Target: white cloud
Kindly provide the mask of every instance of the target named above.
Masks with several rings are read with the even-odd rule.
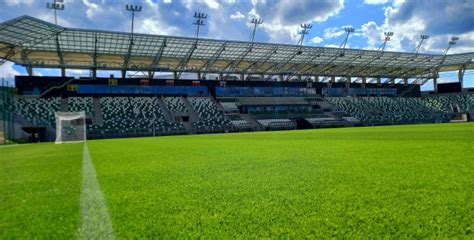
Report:
[[[344,0],[326,0],[322,1],[306,0],[301,0],[297,1],[291,0],[279,0],[275,1],[259,0],[254,0],[254,7],[259,14],[266,20],[275,24],[288,25],[293,25],[311,21],[320,22],[324,22],[329,18],[338,14],[344,7]]]
[[[366,37],[367,39],[367,45],[366,49],[377,49],[380,45],[383,39],[383,31],[382,27],[378,26],[374,21],[369,21],[368,23],[364,24],[361,26],[361,30],[362,36]]]
[[[470,52],[474,51],[474,18],[474,5],[471,0],[454,0],[450,1],[438,0],[423,0],[413,1],[395,0],[392,5],[385,8],[385,19],[383,24],[379,25],[371,21],[361,26],[362,33],[367,39],[368,48],[374,48],[382,43],[383,39],[383,32],[388,31],[395,32],[387,46],[387,50],[398,51],[412,51],[420,41],[420,35],[425,34],[430,35],[430,38],[424,42],[420,51],[440,54],[446,47],[451,36],[459,36],[460,40],[450,51],[450,53],[463,52]]]
[[[322,42],[323,40],[324,42],[324,39],[320,37],[316,36],[314,37],[309,41],[314,44],[318,44]]]
[[[341,46],[334,44],[327,44],[325,45],[323,46],[325,47],[334,48],[338,48]],[[346,44],[346,48],[349,48],[349,46],[350,45]]]
[[[7,6],[13,6],[20,5],[24,4],[30,6],[36,1],[34,0],[6,0],[5,2]]]
[[[86,13],[86,14],[89,19],[93,19],[95,17],[100,15],[103,11],[99,4],[94,3],[89,0],[83,0],[84,6],[85,4],[87,8]]]
[[[325,1],[303,0],[296,1],[291,0],[265,1],[267,0],[252,0],[253,8],[249,13],[249,17],[259,17],[265,20],[261,27],[269,34],[271,42],[280,42],[287,43],[296,41],[298,38],[297,32],[299,23],[318,22],[323,22],[333,16],[337,15],[344,7],[344,0]]]
[[[138,31],[144,33],[154,34],[165,35],[179,35],[180,33],[180,29],[174,26],[173,26],[167,24],[163,24],[162,22],[152,18],[146,18],[148,19],[144,19],[138,27]]]
[[[292,43],[296,44],[296,42],[299,38],[298,33],[298,26],[296,25],[287,25],[289,26],[281,25],[275,25],[263,22],[262,27],[266,32],[269,36],[271,42],[291,44]]]
[[[240,11],[236,11],[234,14],[230,15],[230,18],[236,20],[244,19],[245,17]]]
[[[220,5],[218,1],[216,0],[182,0],[183,5],[188,9],[190,10],[194,10],[194,5],[204,5],[210,9],[219,9],[220,7]]]
[[[14,63],[9,61],[8,61],[1,65],[0,66],[0,82],[2,77],[3,78],[9,83],[13,83],[15,74],[16,75],[17,75],[21,74],[13,68]]]
[[[172,0],[164,0],[162,1],[166,4],[168,4],[172,3]]]
[[[324,38],[327,39],[337,38],[343,35],[345,32],[343,28],[344,27],[333,27],[329,28],[326,28],[324,31]]]
[[[217,1],[218,0],[204,0],[204,3],[211,9],[217,9],[221,6],[220,5]]]

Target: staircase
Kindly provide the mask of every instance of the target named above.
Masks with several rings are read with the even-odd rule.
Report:
[[[63,112],[67,112],[68,110],[68,99],[66,96],[65,98],[61,98],[60,107],[60,111]]]
[[[326,116],[327,115],[331,117],[337,121],[341,123],[340,124],[346,127],[350,127],[354,125],[350,122],[339,116],[338,116],[332,112],[326,112]]]
[[[190,116],[191,122],[199,121],[199,116],[195,110],[192,105],[187,98],[181,97],[182,100],[186,106],[187,107],[189,116]]]
[[[211,97],[212,102],[216,105],[217,109],[222,112],[225,112],[225,110],[221,104],[213,97]]]
[[[263,126],[257,121],[249,114],[240,114],[241,117],[253,126],[254,130],[258,131],[262,131],[265,130]]]
[[[46,90],[40,93],[41,94],[37,97],[42,97],[51,91],[55,89],[60,89],[64,87],[70,83],[75,80],[78,80],[74,78],[69,78],[71,79],[68,79],[64,82],[60,84],[56,85],[54,85],[50,87]]]
[[[103,122],[103,118],[100,101],[100,98],[96,97],[94,97],[93,100],[93,104],[94,114],[93,112],[94,125],[101,125]]]
[[[162,111],[166,121],[169,122],[175,122],[175,120],[172,116],[171,112],[169,110],[161,97],[157,97],[157,102]]]

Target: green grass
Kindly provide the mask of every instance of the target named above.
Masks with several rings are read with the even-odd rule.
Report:
[[[35,237],[44,238],[73,238],[75,234],[80,214],[79,201],[81,187],[82,145],[66,145],[39,144],[35,145],[11,146],[0,147],[0,239],[27,239]]]
[[[235,238],[302,238],[307,237],[330,238],[379,238],[383,237],[402,238],[474,238],[474,123],[312,130],[149,138],[122,139],[87,141],[97,173],[98,180],[108,206],[116,238]],[[80,202],[82,148],[81,144],[65,145],[41,144],[0,149],[0,221],[0,238],[71,238],[80,224]]]

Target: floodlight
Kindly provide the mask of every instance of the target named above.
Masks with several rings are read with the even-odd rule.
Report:
[[[343,29],[345,30],[345,32],[351,33],[355,31],[356,30],[352,27],[347,27]]]
[[[195,35],[197,40],[199,36],[200,25],[201,26],[205,25],[203,20],[207,18],[207,14],[199,12],[195,12],[193,18],[197,19],[193,22],[193,25],[196,25],[196,33]]]
[[[129,11],[136,12],[140,12],[142,10],[142,6],[138,5],[131,5],[127,4],[126,6],[126,10]]]
[[[46,7],[49,9],[54,10],[55,23],[57,26],[57,11],[60,10],[64,10],[65,8],[65,4],[64,6],[63,0],[54,0],[53,2],[49,3],[47,3]]]
[[[253,44],[255,36],[256,32],[257,25],[259,25],[263,23],[263,20],[262,19],[254,18],[251,21],[252,25],[253,23],[254,25],[251,37],[251,41]]]
[[[312,28],[312,24],[306,23],[302,23],[304,24],[300,24],[301,30],[301,31],[297,33],[302,36],[300,38],[297,44],[301,46],[303,44],[305,35],[306,35],[310,32],[307,30]]]
[[[133,38],[134,23],[134,20],[135,12],[141,12],[142,8],[142,6],[138,5],[132,5],[126,4],[126,9],[127,11],[131,11],[132,13],[132,19],[131,34]]]

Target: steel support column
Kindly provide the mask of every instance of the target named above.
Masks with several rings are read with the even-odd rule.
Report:
[[[464,68],[459,69],[458,74],[458,79],[461,85],[461,90],[465,89],[464,88],[464,78],[465,70],[467,70],[463,67]]]

